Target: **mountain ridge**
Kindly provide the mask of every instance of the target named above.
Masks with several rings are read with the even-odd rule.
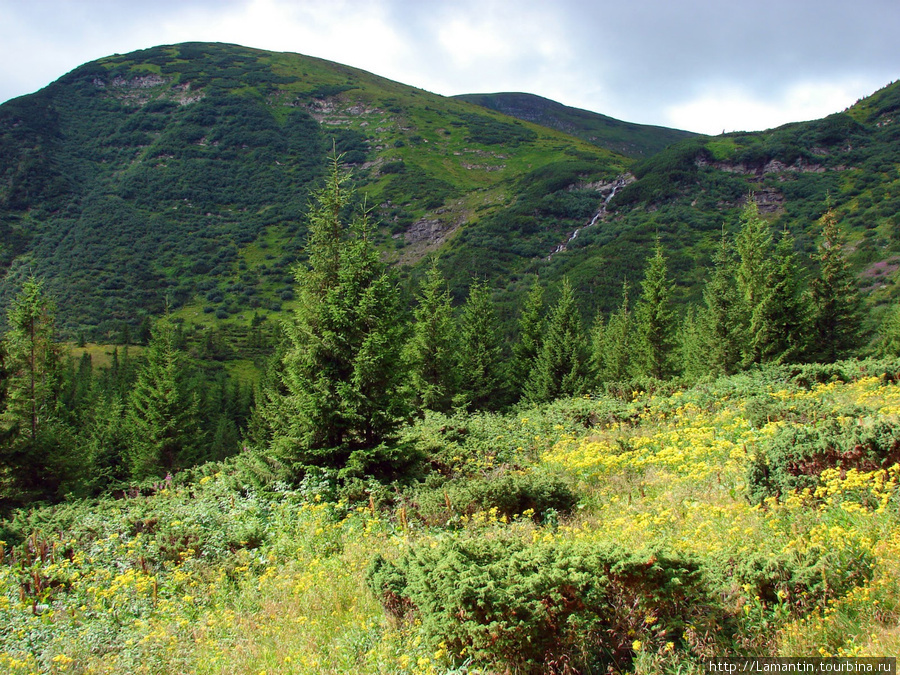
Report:
[[[484,94],[462,94],[453,97],[514,117],[559,130],[615,152],[636,158],[652,155],[675,142],[700,135],[692,132],[651,125],[646,125],[622,121],[602,114],[565,105],[538,95],[520,92],[505,92]]]

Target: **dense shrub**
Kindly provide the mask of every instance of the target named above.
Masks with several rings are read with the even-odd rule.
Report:
[[[541,673],[596,667],[605,664],[628,665],[636,648],[663,648],[668,641],[683,648],[715,616],[699,567],[694,561],[658,553],[629,551],[613,545],[555,541],[527,544],[515,538],[446,540],[433,547],[416,547],[396,564],[376,556],[368,571],[368,583],[390,613],[402,617],[415,612],[423,631],[434,644],[445,645],[449,653],[510,672]],[[718,617],[722,632],[728,631],[727,622]]]
[[[787,492],[815,488],[819,482],[819,477],[825,469],[836,468],[847,470],[871,471],[888,467],[900,461],[900,426],[897,422],[881,419],[866,418],[860,419],[832,419],[810,426],[783,426],[759,448],[749,470],[749,488],[751,499],[758,502],[768,497],[782,495]]]
[[[498,516],[512,517],[530,511],[535,519],[541,521],[556,514],[570,513],[578,501],[577,496],[565,482],[557,477],[533,473],[506,472],[477,478],[452,480],[435,487],[422,488],[412,497],[419,515],[429,524],[446,524],[461,515],[469,516],[479,511],[488,511],[495,509]]]

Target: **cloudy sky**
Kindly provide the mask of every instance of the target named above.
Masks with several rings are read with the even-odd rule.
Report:
[[[290,51],[332,60],[443,95],[522,90],[624,120],[715,134],[723,131],[765,129],[787,122],[819,118],[841,110],[900,76],[900,0],[611,0],[145,0],[0,0],[0,101],[35,91],[82,63],[111,54],[184,41],[218,41],[277,51]]]

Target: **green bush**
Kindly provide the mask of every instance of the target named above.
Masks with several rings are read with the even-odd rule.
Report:
[[[811,426],[794,425],[781,428],[757,451],[749,470],[748,484],[751,500],[761,502],[768,497],[818,487],[820,474],[828,468],[853,469],[871,471],[888,467],[900,461],[900,424],[889,420],[866,418],[860,420],[830,419]]]
[[[430,525],[445,524],[462,515],[469,516],[477,512],[495,509],[497,516],[513,517],[531,511],[534,519],[541,521],[556,514],[567,514],[574,508],[578,500],[577,496],[563,480],[557,477],[533,473],[508,472],[482,477],[447,481],[439,486],[422,488],[414,494],[413,499],[419,516]]]
[[[530,544],[506,536],[499,539],[457,539],[441,542],[435,547],[416,547],[395,564],[377,556],[368,570],[368,584],[389,612],[399,619],[414,612],[428,640],[445,645],[450,655],[496,668],[499,672],[545,673],[563,664],[580,671],[615,664],[618,669],[631,662],[636,647],[663,649],[667,641],[689,650],[694,636],[715,621],[724,635],[730,626],[715,609],[695,561],[658,553],[629,551],[617,546],[558,541]]]

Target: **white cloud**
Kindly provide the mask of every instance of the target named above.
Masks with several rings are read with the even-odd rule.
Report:
[[[709,88],[703,93],[686,101],[666,107],[663,112],[665,125],[713,135],[728,131],[751,131],[773,128],[786,123],[816,119],[841,111],[886,83],[859,78],[846,81],[799,82],[786,87],[778,97],[765,96],[731,85]]]

